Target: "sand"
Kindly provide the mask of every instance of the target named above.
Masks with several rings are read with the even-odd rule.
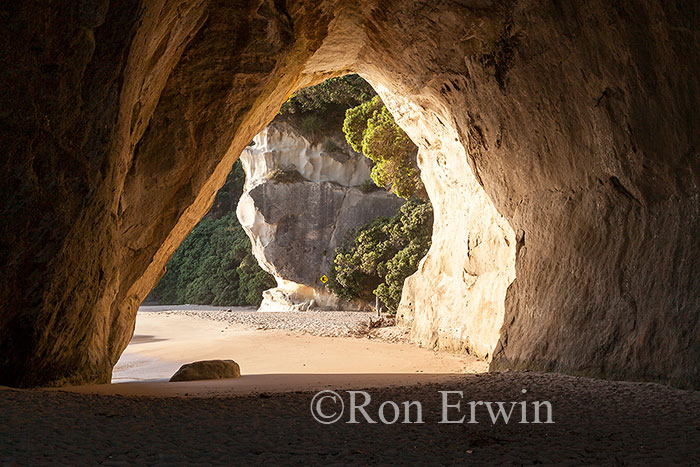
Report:
[[[329,465],[352,464],[413,465],[696,465],[700,463],[700,393],[669,388],[654,384],[613,382],[549,374],[512,372],[460,376],[450,383],[367,389],[373,400],[366,411],[376,420],[380,401],[422,401],[424,424],[345,423],[348,417],[333,425],[320,425],[311,415],[310,406],[314,393],[306,392],[220,397],[126,397],[33,390],[24,391],[0,390],[0,463],[7,465]],[[547,400],[553,404],[553,424],[490,423],[483,409],[479,414],[480,424],[441,424],[440,390],[463,390],[464,400],[521,401],[523,388],[527,388],[526,401]],[[349,395],[339,390],[347,405]]]
[[[114,369],[112,385],[95,385],[63,388],[74,392],[124,395],[175,396],[190,395],[209,396],[322,389],[328,387],[344,388],[353,386],[374,387],[445,381],[452,376],[486,371],[487,363],[470,356],[436,352],[405,343],[394,343],[375,338],[317,336],[306,332],[256,328],[261,324],[258,317],[253,325],[231,324],[224,319],[227,313],[220,315],[204,310],[174,312],[149,310],[138,314],[134,337]],[[167,379],[183,364],[207,359],[234,359],[241,367],[242,377],[234,380],[168,383]],[[294,321],[303,323],[305,329],[316,329],[326,335],[330,328],[321,326],[308,327],[310,316],[305,313],[295,315],[274,313],[266,321],[267,326],[295,327]],[[335,322],[339,333],[348,329],[332,311],[317,318]],[[358,323],[357,317],[353,316],[347,323]],[[364,314],[363,321],[373,315]]]
[[[607,381],[561,375],[524,372],[482,373],[486,364],[470,357],[434,352],[403,343],[392,343],[372,338],[322,337],[295,330],[255,330],[261,319],[269,326],[329,330],[327,323],[313,324],[313,316],[255,317],[255,324],[240,316],[229,318],[224,310],[195,310],[209,315],[183,311],[144,313],[138,316],[136,334],[115,371],[115,381],[142,381],[46,390],[17,390],[0,387],[0,465],[266,465],[375,464],[424,465],[700,465],[700,392],[675,389],[656,384]],[[377,422],[381,402],[420,401],[424,423],[370,423],[357,413],[359,424],[348,423],[349,390],[364,390],[373,400],[365,409],[372,420]],[[483,405],[477,411],[478,424],[469,424],[468,401],[551,403],[553,424],[533,424],[533,408],[528,412],[528,423],[522,425],[519,411],[510,423],[493,422]],[[177,383],[164,382],[182,363],[209,358],[232,358],[240,362],[244,376],[238,379]],[[318,424],[310,411],[318,389],[336,390],[346,409],[337,424]],[[447,418],[455,422],[464,414],[468,419],[459,423],[441,423],[444,407],[440,391],[462,391],[461,407]],[[374,335],[398,335],[391,329],[384,329]],[[334,326],[341,330],[343,319],[337,315]],[[453,394],[451,404],[460,398]]]

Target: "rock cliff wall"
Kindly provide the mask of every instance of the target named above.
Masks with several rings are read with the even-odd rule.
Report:
[[[294,90],[346,72],[359,72],[377,89],[421,150],[421,163],[436,213],[436,244],[407,289],[403,310],[416,338],[426,344],[470,349],[492,357],[492,368],[523,368],[700,386],[700,252],[696,233],[700,227],[700,4],[690,0],[554,1],[305,1],[127,0],[118,2],[57,0],[51,3],[6,2],[0,8],[0,135],[6,152],[1,166],[0,212],[6,221],[0,231],[0,384],[27,385],[109,381],[111,369],[132,335],[137,306],[157,281],[169,256],[208,208],[236,158]]]
[[[420,109],[381,90],[387,105],[400,116],[398,121],[416,141],[421,141],[418,159],[426,189],[433,205],[434,219],[431,249],[420,265],[417,272],[406,280],[399,309],[397,315],[399,322],[410,327],[412,339],[421,345],[431,348],[468,352],[490,361],[498,343],[504,320],[506,291],[515,278],[516,236],[506,219],[500,215],[472,172],[464,147],[458,143],[458,134],[433,118],[426,118]],[[431,135],[427,144],[424,135]]]
[[[246,176],[246,184],[237,211],[239,220],[251,239],[254,254],[263,268],[275,276],[279,286],[264,292],[260,309],[266,311],[306,310],[311,308],[332,309],[361,309],[365,304],[340,301],[326,290],[320,277],[329,273],[335,251],[349,230],[356,229],[373,218],[393,215],[403,203],[401,199],[384,191],[362,192],[358,186],[370,178],[370,165],[365,157],[352,151],[340,133],[325,137],[323,143],[313,143],[292,126],[284,123],[272,123],[254,138],[254,145],[244,148],[241,159]],[[275,180],[274,175],[286,171],[293,180]]]

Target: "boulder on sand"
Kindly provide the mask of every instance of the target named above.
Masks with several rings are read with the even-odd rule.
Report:
[[[199,361],[184,365],[170,378],[169,382],[200,380],[222,379],[229,378],[236,378],[241,376],[239,364],[232,360],[210,360],[206,361]]]

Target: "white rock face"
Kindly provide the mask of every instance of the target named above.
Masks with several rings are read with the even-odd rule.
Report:
[[[260,309],[266,311],[308,310],[313,308],[354,310],[363,308],[366,304],[340,301],[326,290],[321,278],[329,273],[334,253],[349,230],[358,228],[370,219],[394,214],[403,203],[402,199],[383,191],[364,193],[357,187],[369,178],[370,170],[368,159],[350,149],[340,135],[329,137],[321,144],[311,142],[290,125],[282,123],[273,123],[255,137],[254,144],[243,151],[241,159],[246,176],[244,192],[238,204],[237,215],[252,242],[253,252],[262,268],[275,276],[278,286],[264,292]],[[292,183],[276,181],[269,176],[278,169],[299,172],[300,178]]]
[[[368,159],[352,151],[344,140],[341,135],[326,138],[326,142],[337,150],[324,150],[323,144],[313,144],[290,125],[283,123],[273,123],[260,132],[254,139],[254,145],[247,147],[240,156],[246,175],[246,187],[258,184],[266,179],[266,175],[278,168],[297,171],[305,179],[312,182],[333,182],[347,187],[358,186],[370,177],[370,167]]]
[[[398,312],[399,322],[410,327],[412,340],[426,347],[470,352],[490,361],[498,343],[504,319],[506,291],[515,277],[516,236],[504,217],[498,213],[490,199],[473,174],[463,145],[459,142],[457,132],[434,116],[426,118],[426,112],[405,100],[399,99],[378,85],[378,91],[401,125],[419,146],[418,160],[422,179],[434,208],[434,223],[431,249],[420,264],[417,272],[406,279]]]

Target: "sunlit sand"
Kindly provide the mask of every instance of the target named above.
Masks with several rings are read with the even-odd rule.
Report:
[[[366,337],[321,337],[295,331],[275,330],[259,330],[250,326],[228,323],[199,317],[150,312],[138,314],[134,337],[114,369],[112,384],[67,388],[72,391],[132,395],[224,395],[257,392],[277,392],[320,389],[327,387],[373,387],[444,381],[454,376],[486,371],[488,364],[471,356],[437,352],[405,343],[394,343]],[[173,383],[166,382],[182,364],[208,359],[233,359],[241,365],[242,377],[238,379]]]

